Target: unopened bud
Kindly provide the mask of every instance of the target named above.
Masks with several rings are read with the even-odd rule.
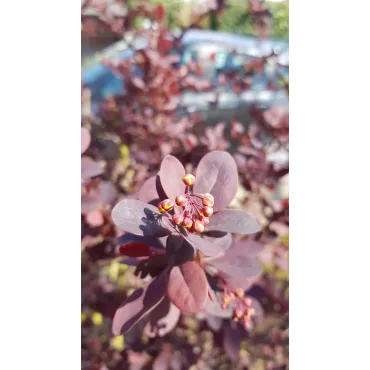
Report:
[[[193,222],[189,217],[185,217],[184,221],[183,222],[183,226],[188,229],[190,229],[192,227],[193,223]]]
[[[204,226],[207,226],[209,223],[209,218],[207,217],[202,217],[201,221]]]
[[[174,207],[174,202],[169,199],[165,199],[167,200],[162,201],[162,206],[165,211],[171,211]]]
[[[207,217],[211,216],[213,213],[213,208],[209,206],[206,206],[202,208],[202,214]]]
[[[163,205],[161,201],[158,205],[158,211],[159,209],[160,213],[164,213],[165,212],[165,208],[164,210]]]
[[[177,205],[183,207],[187,204],[187,200],[185,196],[184,195],[180,195],[175,198],[175,201]]]
[[[244,296],[244,292],[243,289],[239,288],[238,288],[234,290],[236,291],[235,292],[236,296],[240,298]]]
[[[214,198],[211,194],[207,193],[203,195],[203,197],[202,201],[203,205],[207,206],[211,206],[211,208],[214,204]]]
[[[204,228],[204,224],[201,221],[197,220],[196,219],[193,225],[193,228],[196,233],[201,233],[203,232],[205,227]]]
[[[184,219],[183,215],[179,214],[175,214],[172,216],[173,222],[177,225],[181,225],[183,223]]]
[[[190,186],[194,185],[195,181],[195,177],[191,174],[190,175],[189,173],[185,175],[182,180],[185,185]]]

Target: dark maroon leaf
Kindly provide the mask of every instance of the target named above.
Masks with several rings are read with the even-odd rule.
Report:
[[[233,158],[229,153],[220,151],[213,151],[204,156],[199,163],[196,173],[196,179],[194,187],[194,191],[197,193],[211,193],[214,197],[215,200],[214,207],[215,212],[224,208],[227,207],[236,194],[238,182],[238,176],[236,164]]]
[[[162,337],[164,336],[174,329],[180,317],[180,312],[178,308],[171,303],[166,296],[150,313],[149,315],[149,319],[145,327],[144,332],[148,337],[152,338],[157,336]]]
[[[139,235],[161,237],[170,234],[168,219],[164,216],[160,214],[157,208],[153,206],[134,199],[124,199],[115,206],[112,211],[112,218],[115,224],[121,229],[128,232]]]
[[[194,257],[194,249],[182,236],[175,234],[170,234],[167,239],[166,246],[166,253],[168,260],[168,264],[176,266],[186,263],[185,262],[191,261]]]
[[[240,350],[240,346],[242,338],[241,332],[238,330],[237,326],[233,323],[226,322],[224,326],[224,330],[223,343],[225,351],[230,358],[234,361],[237,361],[239,357]]]
[[[149,275],[153,277],[157,276],[165,270],[168,266],[167,259],[166,255],[154,255],[148,258],[149,259],[144,259],[140,261],[136,268],[135,273],[136,276],[141,276],[139,277],[144,278]]]
[[[260,231],[260,227],[257,221],[251,216],[246,212],[242,210],[230,209],[226,209],[212,215],[209,219],[210,220],[209,224],[206,228],[207,231],[218,230],[233,233],[247,234],[251,234],[256,233]]]
[[[225,249],[218,243],[214,243],[209,240],[210,239],[202,238],[201,236],[193,234],[189,234],[187,235],[187,239],[194,247],[194,248],[198,249],[207,256],[213,257],[219,255]],[[227,240],[223,240],[223,241],[224,242],[226,247]]]
[[[81,160],[81,178],[84,180],[88,180],[93,177],[101,174],[105,171],[101,164],[98,163],[88,157],[82,157]]]
[[[177,196],[183,194],[185,190],[185,186],[182,181],[182,179],[185,174],[185,170],[183,166],[179,160],[175,157],[171,155],[167,155],[163,160],[161,164],[159,175],[160,177],[160,181],[164,191],[169,199],[173,199]]]
[[[138,199],[145,203],[150,203],[155,200],[158,200],[157,203],[158,205],[159,201],[159,197],[158,193],[156,189],[156,176],[151,176],[153,177],[148,178],[145,182],[140,189]]]
[[[164,250],[165,242],[163,246],[161,240],[168,237],[159,238],[148,236],[142,236],[129,233],[126,233],[122,235],[117,239],[117,244],[120,245],[135,242],[143,243],[148,245],[152,248],[157,250],[162,251]]]
[[[167,270],[151,281],[146,287],[135,290],[133,294],[128,297],[117,310],[113,319],[112,330],[114,336],[122,335],[132,328],[133,325],[157,305],[163,298],[166,290],[168,279],[168,274]]]
[[[188,262],[178,267],[173,267],[170,272],[167,291],[169,298],[173,304],[183,312],[192,313],[200,312],[204,307],[207,298],[208,288],[208,283],[204,270],[195,262]]]
[[[138,257],[151,256],[153,252],[152,251],[151,249],[147,244],[139,242],[133,242],[125,244],[124,244],[119,247],[119,254],[131,257]]]

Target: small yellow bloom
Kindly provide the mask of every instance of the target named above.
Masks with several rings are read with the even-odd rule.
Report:
[[[110,347],[115,350],[115,351],[120,352],[124,349],[124,338],[122,334],[121,336],[117,336],[113,337],[110,341]]]
[[[91,320],[94,324],[95,325],[100,326],[103,322],[103,316],[98,312],[94,312],[91,316]]]

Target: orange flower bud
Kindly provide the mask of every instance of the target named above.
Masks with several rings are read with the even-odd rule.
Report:
[[[236,291],[235,292],[236,296],[240,298],[244,296],[244,292],[243,289],[239,288],[238,288],[234,290]]]
[[[189,173],[185,175],[182,180],[185,185],[190,186],[194,185],[195,181],[195,177],[191,174],[190,175]]]
[[[207,217],[202,217],[201,221],[204,226],[207,226],[209,223],[209,218]]]
[[[175,201],[177,205],[183,207],[187,204],[187,200],[185,196],[184,195],[180,195],[175,198]]]
[[[183,223],[184,219],[183,215],[179,214],[175,214],[172,216],[173,222],[177,225],[181,225]]]
[[[185,217],[184,221],[183,222],[183,226],[188,229],[190,229],[192,227],[193,223],[193,222],[189,217]]]
[[[203,205],[207,206],[211,206],[211,208],[214,204],[214,198],[211,194],[207,193],[203,195],[203,197],[202,201]]]
[[[167,200],[162,201],[162,206],[165,211],[171,211],[174,207],[174,202],[169,199],[165,199]]]
[[[213,213],[213,208],[209,206],[206,206],[202,208],[202,214],[207,217],[211,216]]]
[[[160,213],[164,213],[165,212],[165,208],[164,210],[163,205],[161,201],[158,205],[158,210],[159,208]]]
[[[201,233],[203,232],[205,227],[204,226],[202,222],[198,220],[195,220],[194,225],[193,223],[193,228],[196,233]]]

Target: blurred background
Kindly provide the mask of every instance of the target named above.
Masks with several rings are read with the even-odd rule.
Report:
[[[84,0],[81,7],[81,61],[82,77],[81,100],[81,176],[82,180],[81,211],[81,321],[82,369],[110,370],[117,369],[172,369],[222,369],[281,370],[289,368],[289,179],[289,1],[228,0],[125,0]],[[115,227],[110,217],[111,208],[121,199],[135,196],[146,179],[156,173],[164,156],[174,154],[190,172],[203,155],[212,150],[226,150],[235,158],[239,173],[239,188],[232,206],[245,209],[259,220],[263,230],[256,236],[265,248],[259,257],[264,271],[245,294],[257,302],[261,313],[238,337],[230,335],[230,319],[221,319],[205,315],[181,315],[177,324],[165,335],[151,338],[145,330],[145,320],[124,336],[113,337],[111,333],[112,316],[122,300],[145,283],[134,275],[134,269],[118,251],[123,232]]]

